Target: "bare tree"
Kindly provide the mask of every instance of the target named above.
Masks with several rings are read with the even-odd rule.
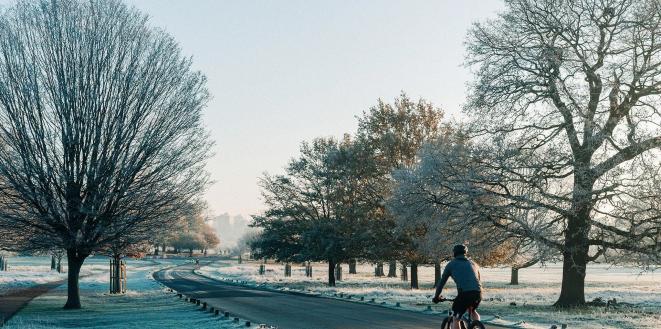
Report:
[[[476,68],[476,77],[467,107],[474,120],[474,133],[497,148],[492,154],[481,156],[484,167],[492,169],[490,177],[482,177],[492,197],[498,197],[510,207],[525,209],[545,208],[552,213],[539,228],[555,234],[538,234],[526,222],[512,219],[501,224],[510,231],[534,237],[563,253],[563,278],[558,307],[585,304],[584,287],[587,263],[609,253],[635,253],[657,262],[661,253],[660,224],[653,199],[658,191],[638,189],[659,174],[659,148],[661,144],[661,78],[661,4],[655,0],[583,0],[579,1],[543,0],[507,0],[505,11],[497,19],[474,25],[467,38],[468,64]],[[509,190],[512,184],[526,184],[535,192],[524,196]],[[642,207],[632,206],[640,201]]]
[[[80,308],[78,277],[83,262],[92,252],[104,250],[120,239],[143,227],[145,223],[167,225],[173,213],[198,198],[209,181],[203,167],[209,153],[210,143],[201,123],[201,111],[209,98],[204,75],[191,69],[191,60],[182,55],[176,42],[163,31],[150,27],[146,16],[118,1],[41,0],[37,1],[21,1],[0,15],[0,225],[0,230],[26,233],[9,241],[10,248],[20,250],[61,248],[66,250],[68,263],[68,297],[65,308]]]
[[[464,243],[470,245],[471,255],[482,265],[495,265],[509,263],[516,252],[512,235],[492,224],[490,220],[483,216],[484,210],[491,207],[492,198],[471,195],[470,182],[465,176],[472,169],[470,164],[463,161],[470,161],[470,151],[465,145],[465,136],[448,127],[444,135],[423,145],[419,153],[419,162],[411,166],[395,171],[393,175],[396,183],[393,195],[388,201],[388,209],[395,217],[398,229],[408,232],[407,236],[412,247],[406,254],[411,265],[412,287],[418,287],[414,280],[417,263],[434,262],[437,282],[440,276],[440,262],[448,258],[454,245]]]

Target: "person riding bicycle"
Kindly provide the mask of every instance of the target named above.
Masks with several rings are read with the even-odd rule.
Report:
[[[452,310],[454,314],[454,320],[452,325],[452,329],[460,329],[459,320],[470,307],[470,315],[472,320],[480,320],[480,317],[476,310],[480,303],[482,298],[479,267],[476,263],[466,257],[467,249],[466,245],[457,245],[453,247],[453,253],[454,259],[447,264],[436,287],[436,291],[432,300],[435,304],[444,299],[441,293],[449,277],[452,277],[457,286],[458,294],[455,299],[452,306]]]

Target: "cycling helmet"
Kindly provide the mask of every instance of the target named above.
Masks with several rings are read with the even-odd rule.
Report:
[[[465,255],[467,252],[468,251],[466,246],[462,244],[458,245],[455,245],[453,248],[453,253],[454,257],[457,257],[459,255]]]

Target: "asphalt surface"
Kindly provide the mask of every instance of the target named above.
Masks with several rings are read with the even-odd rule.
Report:
[[[248,320],[255,324],[263,323],[280,328],[382,328],[440,328],[442,316],[393,309],[372,305],[319,297],[264,290],[225,283],[192,273],[193,265],[186,265],[155,272],[154,277],[169,287],[187,296],[198,299],[216,308],[230,312],[230,316]]]

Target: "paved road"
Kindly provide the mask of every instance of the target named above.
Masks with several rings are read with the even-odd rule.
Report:
[[[193,273],[191,264],[161,271],[154,274],[155,278],[171,288],[190,297],[199,299],[216,308],[230,312],[231,316],[249,320],[256,324],[263,323],[280,328],[422,328],[439,328],[442,321],[442,316],[405,311],[394,310],[378,306],[325,298],[262,290],[246,287],[233,285],[210,279]]]

